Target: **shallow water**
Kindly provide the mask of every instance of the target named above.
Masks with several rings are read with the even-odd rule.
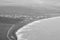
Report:
[[[49,20],[46,20],[41,22],[41,23],[34,25],[32,25],[32,29],[34,30],[28,32],[24,32],[26,33],[25,38],[29,39],[30,40],[60,40],[59,36],[60,38],[60,18],[58,19],[51,20],[53,19]]]

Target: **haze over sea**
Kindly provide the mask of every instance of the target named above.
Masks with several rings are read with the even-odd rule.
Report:
[[[58,0],[0,0],[0,14],[16,14],[20,15],[18,14],[29,15],[42,15],[40,14],[47,15],[60,15],[60,1]]]

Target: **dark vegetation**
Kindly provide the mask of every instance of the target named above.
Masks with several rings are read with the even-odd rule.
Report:
[[[18,39],[17,38],[15,32],[19,29],[23,27],[23,26],[28,24],[29,21],[23,21],[25,20],[29,20],[31,19],[26,19],[27,17],[14,18],[6,17],[1,17],[0,15],[0,40],[8,40],[7,35],[8,30],[12,27],[11,31],[10,31],[8,36],[12,39],[11,36],[15,37],[14,38],[14,40]],[[12,25],[15,24],[15,26],[13,28]]]
[[[0,40],[8,40],[6,36],[7,34],[7,32],[12,25],[6,24],[1,24],[0,22]]]
[[[11,36],[13,34],[16,39],[16,35],[14,34],[17,29],[21,27],[24,25],[20,23],[23,21],[24,21],[25,17],[15,18],[3,17],[0,16],[0,40],[8,40],[7,35],[8,30],[10,29],[13,24],[16,24],[17,26],[13,26],[15,27],[11,29],[9,36]],[[18,27],[17,23],[18,24],[21,26]],[[15,30],[15,31],[14,32],[14,30]],[[12,33],[12,31],[13,31],[13,32]]]
[[[15,24],[20,22],[24,20],[23,17],[19,18],[15,18],[5,17],[1,17],[0,15],[0,23],[7,24]]]

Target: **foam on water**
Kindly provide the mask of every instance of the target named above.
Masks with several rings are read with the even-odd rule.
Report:
[[[30,26],[35,24],[38,23],[48,20],[59,19],[60,17],[59,15],[58,17],[54,17],[46,19],[41,19],[33,22],[26,25],[22,28],[17,31],[16,33],[18,36],[18,33],[23,32],[21,31],[27,28],[30,28]]]

